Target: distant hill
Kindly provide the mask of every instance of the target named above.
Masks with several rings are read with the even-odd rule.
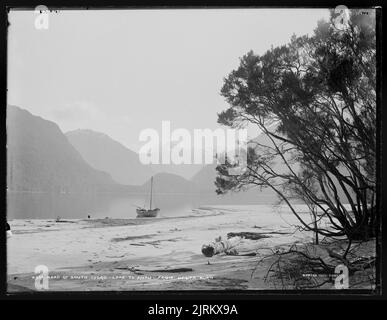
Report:
[[[203,163],[199,164],[192,163],[188,164],[182,163],[184,164],[177,164],[173,163],[172,158],[169,164],[162,164],[162,150],[167,146],[161,145],[159,149],[159,159],[160,163],[151,165],[152,170],[156,173],[168,173],[178,175],[188,180],[189,180],[205,166]],[[202,149],[196,149],[193,143],[190,150],[191,156],[191,160],[193,161],[194,156],[196,152],[201,152],[203,158],[204,156]],[[170,146],[171,150],[176,146],[176,142],[171,142]]]
[[[7,185],[10,191],[39,191],[70,192],[86,192],[95,191],[115,184],[109,174],[94,169],[90,167],[68,140],[55,123],[33,115],[29,112],[18,107],[9,105],[7,110]]]
[[[206,165],[190,179],[196,186],[196,187],[205,192],[215,192],[216,189],[215,182],[217,175],[216,167],[217,165],[214,160],[214,163]],[[265,135],[261,134],[254,139],[255,142],[266,145],[270,145],[269,139]]]
[[[267,188],[262,190],[256,188],[252,188],[247,190],[238,192],[230,192],[226,194],[218,197],[223,200],[224,204],[273,204],[278,201],[277,195],[271,190]],[[211,164],[206,166],[191,179],[192,182],[199,191],[200,189],[200,193],[207,194],[216,194],[216,189],[215,182],[217,174],[216,168],[216,164]]]
[[[254,187],[244,191],[234,192],[230,192],[223,196],[225,202],[232,202],[242,204],[269,203],[274,203],[278,201],[277,194],[272,190],[268,188],[261,189],[257,188],[253,188]],[[215,181],[217,176],[216,165],[218,164],[215,163],[207,165],[190,179],[195,185],[202,193],[215,193],[216,191]],[[249,146],[253,147],[255,143],[271,147],[273,146],[269,138],[265,134],[261,134],[254,138]],[[287,172],[287,169],[280,159],[275,159],[273,162],[273,169],[281,173]]]
[[[209,164],[205,166],[205,167],[192,177],[191,181],[195,184],[196,187],[202,191],[204,191],[211,192],[211,191],[215,192],[216,188],[215,184],[215,180],[217,175],[216,167],[216,163],[212,164]]]
[[[189,180],[192,179],[193,176],[199,172],[204,168],[204,165],[200,164],[175,164],[172,163],[168,164],[152,164],[151,166],[152,170],[156,173],[168,173],[181,176],[182,177]]]
[[[188,180],[180,176],[174,174],[168,173],[159,173],[154,176],[153,187],[155,192],[160,193],[198,193],[199,189],[195,185],[195,184]],[[149,192],[150,188],[150,179],[140,188],[145,192]]]
[[[138,154],[124,146],[107,135],[103,133],[97,132],[90,130],[76,130],[65,133],[69,141],[82,156],[89,165],[96,169],[104,171],[110,174],[117,183],[128,185],[141,185],[152,176],[152,168],[148,165],[143,165],[139,160]]]
[[[264,188],[261,190],[257,188],[253,188],[245,191],[233,192],[227,193],[225,199],[232,195],[232,200],[236,203],[255,203],[255,201],[273,203],[279,199],[276,193],[271,188]],[[191,180],[200,191],[206,193],[211,192],[215,192],[216,189],[215,182],[217,174],[216,169],[216,164],[211,164],[206,166],[191,178]],[[259,145],[274,147],[274,146],[270,139],[264,134],[260,134],[251,141],[250,147],[254,147],[254,142],[257,144],[257,152],[264,152],[264,149],[258,146]],[[289,173],[289,170],[281,158],[278,156],[273,159],[271,168],[276,172],[282,174]],[[347,198],[337,181],[331,176],[332,179],[338,191],[339,199],[345,203],[348,202]],[[297,173],[300,169],[299,164],[293,164],[292,167]],[[286,160],[290,159],[290,154],[286,154],[285,156]],[[346,173],[345,168],[340,167],[340,171]],[[321,190],[317,190],[318,194],[322,196]],[[349,193],[354,197],[353,191]]]

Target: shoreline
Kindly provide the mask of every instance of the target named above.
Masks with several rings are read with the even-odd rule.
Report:
[[[37,220],[27,219],[10,221],[14,235],[8,239],[7,247],[8,259],[8,292],[35,290],[34,268],[38,265],[47,265],[49,272],[49,291],[86,291],[93,290],[116,291],[156,290],[255,290],[276,289],[264,279],[270,265],[270,259],[259,265],[259,261],[276,248],[289,247],[294,244],[304,244],[311,243],[313,236],[310,232],[298,232],[291,224],[296,222],[294,216],[285,214],[285,218],[272,211],[256,212],[256,207],[249,211],[206,206],[187,216],[175,217],[163,217],[148,219],[70,219],[59,223],[53,219]],[[254,233],[263,236],[258,240],[244,239],[236,246],[239,255],[219,254],[209,258],[200,253],[202,245],[210,243],[217,237],[227,240],[227,235],[241,232]],[[249,252],[256,252],[256,255],[242,255]]]

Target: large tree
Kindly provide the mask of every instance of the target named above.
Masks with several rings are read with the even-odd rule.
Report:
[[[250,52],[241,58],[239,67],[225,78],[221,93],[229,104],[229,108],[218,115],[218,122],[230,127],[257,126],[257,131],[266,137],[265,144],[258,139],[250,141],[247,156],[247,170],[239,175],[231,175],[228,170],[236,164],[228,162],[217,167],[218,175],[216,182],[218,193],[240,190],[251,185],[274,190],[298,218],[302,227],[325,236],[346,236],[350,239],[365,239],[374,236],[377,227],[375,158],[376,153],[376,48],[374,12],[369,11],[367,16],[352,11],[348,23],[340,30],[335,27],[332,14],[330,22],[320,21],[312,36],[292,37],[289,44],[271,49],[261,56]],[[302,199],[316,215],[313,224],[302,218],[292,204],[292,198]],[[329,225],[318,224],[317,221],[329,221]]]

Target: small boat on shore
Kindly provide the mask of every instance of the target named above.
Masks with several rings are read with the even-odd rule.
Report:
[[[151,178],[150,203],[149,208],[149,209],[144,208],[140,208],[140,207],[136,209],[137,214],[137,218],[150,217],[155,217],[159,214],[157,213],[161,210],[158,208],[156,208],[152,209],[152,205],[153,187],[153,175]]]

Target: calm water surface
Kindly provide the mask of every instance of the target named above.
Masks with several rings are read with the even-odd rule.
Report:
[[[149,206],[149,196],[145,195],[130,195],[92,194],[61,194],[39,193],[16,193],[8,192],[7,197],[7,219],[53,219],[57,217],[72,219],[84,219],[89,215],[93,218],[136,218],[136,206]],[[182,216],[191,214],[191,210],[200,206],[225,204],[244,203],[249,204],[249,201],[233,197],[216,196],[215,194],[195,195],[169,194],[162,194],[154,196],[154,205],[161,209],[159,217],[171,217]],[[261,203],[266,200],[258,197],[255,203]]]

